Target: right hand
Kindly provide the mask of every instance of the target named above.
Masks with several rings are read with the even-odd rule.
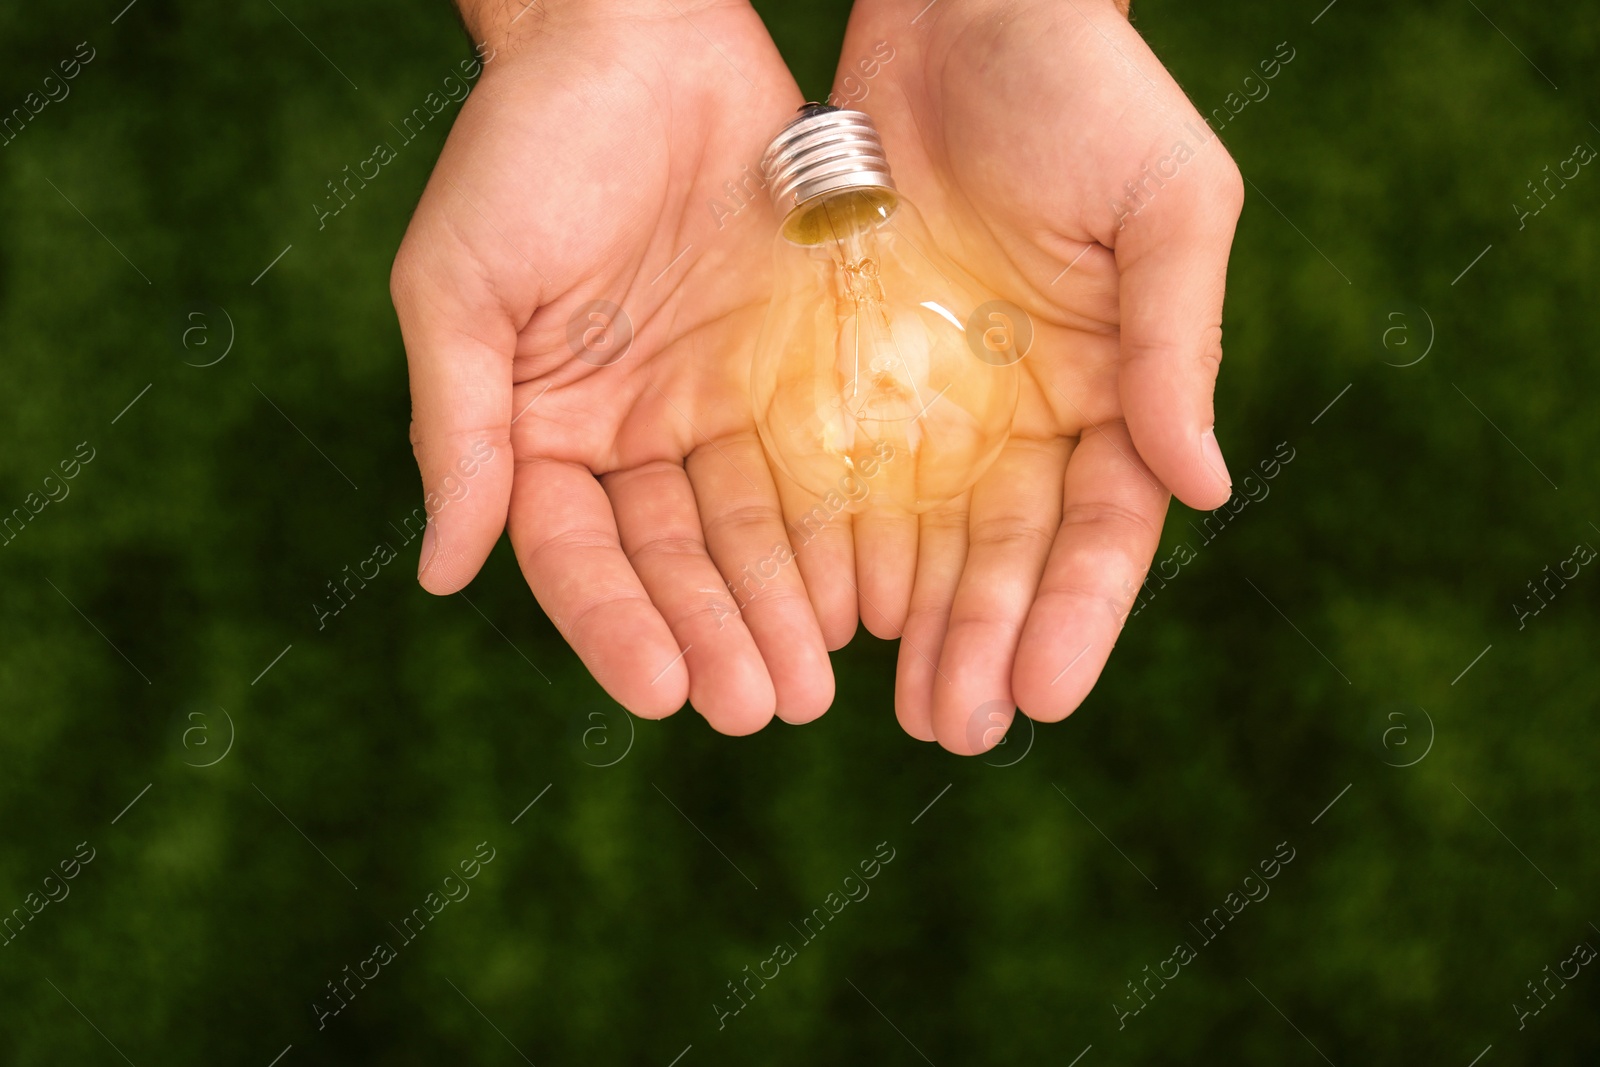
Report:
[[[847,641],[856,621],[834,615],[826,641],[796,568],[786,565],[752,597],[735,605],[727,586],[788,542],[777,495],[749,412],[749,356],[768,298],[772,213],[758,177],[765,142],[793,113],[802,98],[757,15],[743,0],[639,5],[623,0],[578,3],[538,0],[537,9],[492,2],[500,27],[467,22],[495,50],[454,125],[395,259],[391,287],[408,355],[413,409],[411,437],[426,492],[437,493],[476,445],[494,449],[460,499],[432,512],[419,566],[420,583],[433,594],[456,593],[474,577],[505,527],[534,596],[603,687],[629,710],[646,717],[666,717],[688,700],[722,733],[753,733],[776,715],[790,723],[811,720],[828,708],[835,689],[826,647]]]
[[[922,208],[941,248],[1023,312],[1035,331],[1033,351],[1018,367],[1021,393],[1009,443],[969,494],[920,515],[869,512],[854,524],[863,621],[873,633],[902,638],[895,696],[897,717],[908,733],[964,755],[986,750],[1002,738],[1017,706],[1036,721],[1060,721],[1074,710],[1094,686],[1134,605],[1155,555],[1171,492],[1197,511],[1221,507],[1232,486],[1213,429],[1226,267],[1245,186],[1225,148],[1127,18],[1127,0],[858,0],[846,38],[842,70],[870,70],[880,41],[894,48],[861,100],[879,126],[899,189]]]

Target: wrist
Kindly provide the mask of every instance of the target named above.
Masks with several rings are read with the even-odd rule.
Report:
[[[479,53],[499,51],[537,31],[550,20],[552,0],[455,0],[463,25]]]
[[[851,16],[866,9],[875,20],[920,28],[933,20],[952,19],[967,22],[988,15],[1003,17],[1014,12],[1018,5],[1015,0],[935,0],[931,3],[927,0],[856,0]],[[1096,7],[1111,7],[1123,16],[1128,17],[1131,0],[1073,0],[1069,3],[1062,0],[1037,0],[1023,6],[1056,7],[1069,16],[1076,10],[1079,16]]]
[[[663,15],[661,6],[648,0],[455,0],[462,22],[480,51],[512,49],[532,37],[566,32],[597,22],[659,18]],[[749,6],[747,0],[675,0],[676,14],[691,18],[698,9],[715,6]]]

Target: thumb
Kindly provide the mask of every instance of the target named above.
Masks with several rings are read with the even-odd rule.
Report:
[[[423,481],[425,524],[419,555],[418,580],[427,591],[442,595],[458,591],[476,575],[505,527],[514,465],[510,445],[512,359],[517,332],[503,310],[485,293],[480,300],[461,295],[457,279],[441,280],[444,271],[432,269],[403,245],[391,274],[391,291],[407,353],[412,403],[411,442]]]
[[[1243,185],[1238,170],[1215,140],[1163,186],[1148,186],[1149,200],[1125,218],[1116,240],[1121,318],[1120,398],[1132,439],[1144,461],[1173,494],[1190,507],[1207,510],[1221,506],[1231,495],[1231,482],[1214,430],[1213,391],[1222,356],[1222,313],[1228,255],[1243,199]]]

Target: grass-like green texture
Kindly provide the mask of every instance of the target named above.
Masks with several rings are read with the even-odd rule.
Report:
[[[1511,204],[1582,140],[1598,146],[1597,24],[1585,4],[1337,3],[1208,5],[1139,0],[1137,24],[1208,113],[1284,40],[1297,58],[1221,133],[1251,183],[1232,263],[1217,427],[1238,475],[1286,442],[1296,457],[1209,545],[1175,505],[1160,556],[1187,541],[1198,554],[1129,624],[1100,686],[1068,723],[1040,729],[1014,766],[959,760],[905,738],[891,716],[893,647],[863,636],[837,658],[837,706],[816,725],[727,740],[692,714],[631,725],[602,694],[533,603],[504,544],[464,598],[431,599],[413,584],[414,545],[320,633],[310,603],[420,501],[408,447],[403,351],[387,295],[388,264],[445,130],[431,128],[322,233],[309,206],[468,50],[445,4],[275,0],[357,84],[355,92],[270,4],[156,0],[111,2],[11,5],[0,12],[0,108],[13,108],[86,39],[96,58],[0,155],[0,510],[20,505],[85,441],[95,456],[0,554],[0,909],[19,908],[84,841],[95,856],[0,954],[0,1063],[155,1063],[303,1064],[656,1064],[810,1063],[1063,1064],[1148,1063],[1469,1063],[1583,1063],[1600,1056],[1600,972],[1586,966],[1519,1030],[1515,1004],[1600,929],[1596,762],[1600,575],[1587,568],[1520,630],[1511,604],[1580,542],[1600,545],[1595,405],[1600,178],[1589,168],[1520,231]],[[847,6],[760,4],[809,95],[825,96]],[[496,857],[410,944],[392,929],[485,840]],[[1295,857],[1212,943],[1193,929],[1284,841]],[[795,929],[882,841],[895,856],[812,942]],[[382,941],[398,953],[321,1032],[311,1006]],[[215,368],[178,342],[195,308],[226,309],[238,341]],[[1183,941],[1197,956],[1120,1030],[1114,1005]],[[1417,366],[1380,347],[1389,312],[1429,315],[1437,340]],[[723,1030],[713,1006],[784,941],[797,953]]]

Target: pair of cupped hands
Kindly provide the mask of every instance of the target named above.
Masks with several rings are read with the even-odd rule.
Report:
[[[844,513],[803,539],[787,523],[818,505],[767,463],[751,414],[749,361],[771,292],[775,212],[754,178],[767,143],[804,101],[756,11],[740,0],[463,0],[466,26],[490,58],[453,127],[393,265],[392,290],[409,359],[414,452],[430,499],[450,499],[430,515],[418,579],[433,594],[461,591],[506,529],[533,595],[605,690],[635,715],[663,718],[689,702],[716,730],[734,735],[822,716],[836,693],[829,655],[862,627],[899,644],[894,713],[908,734],[969,755],[999,743],[1017,707],[1036,721],[1060,721],[1080,704],[1101,673],[1155,553],[1171,494],[1195,508],[1220,507],[1232,490],[1212,426],[1226,262],[1243,195],[1238,170],[1179,88],[1114,0],[858,0],[850,17],[838,78],[878,124],[898,189],[920,208],[942,250],[1033,321],[1013,433],[1000,457],[967,495],[924,514]],[[594,307],[614,308],[632,343],[612,362],[575,343]],[[736,601],[727,586],[755,563],[776,576]],[[1181,141],[1193,155],[1150,176]]]

